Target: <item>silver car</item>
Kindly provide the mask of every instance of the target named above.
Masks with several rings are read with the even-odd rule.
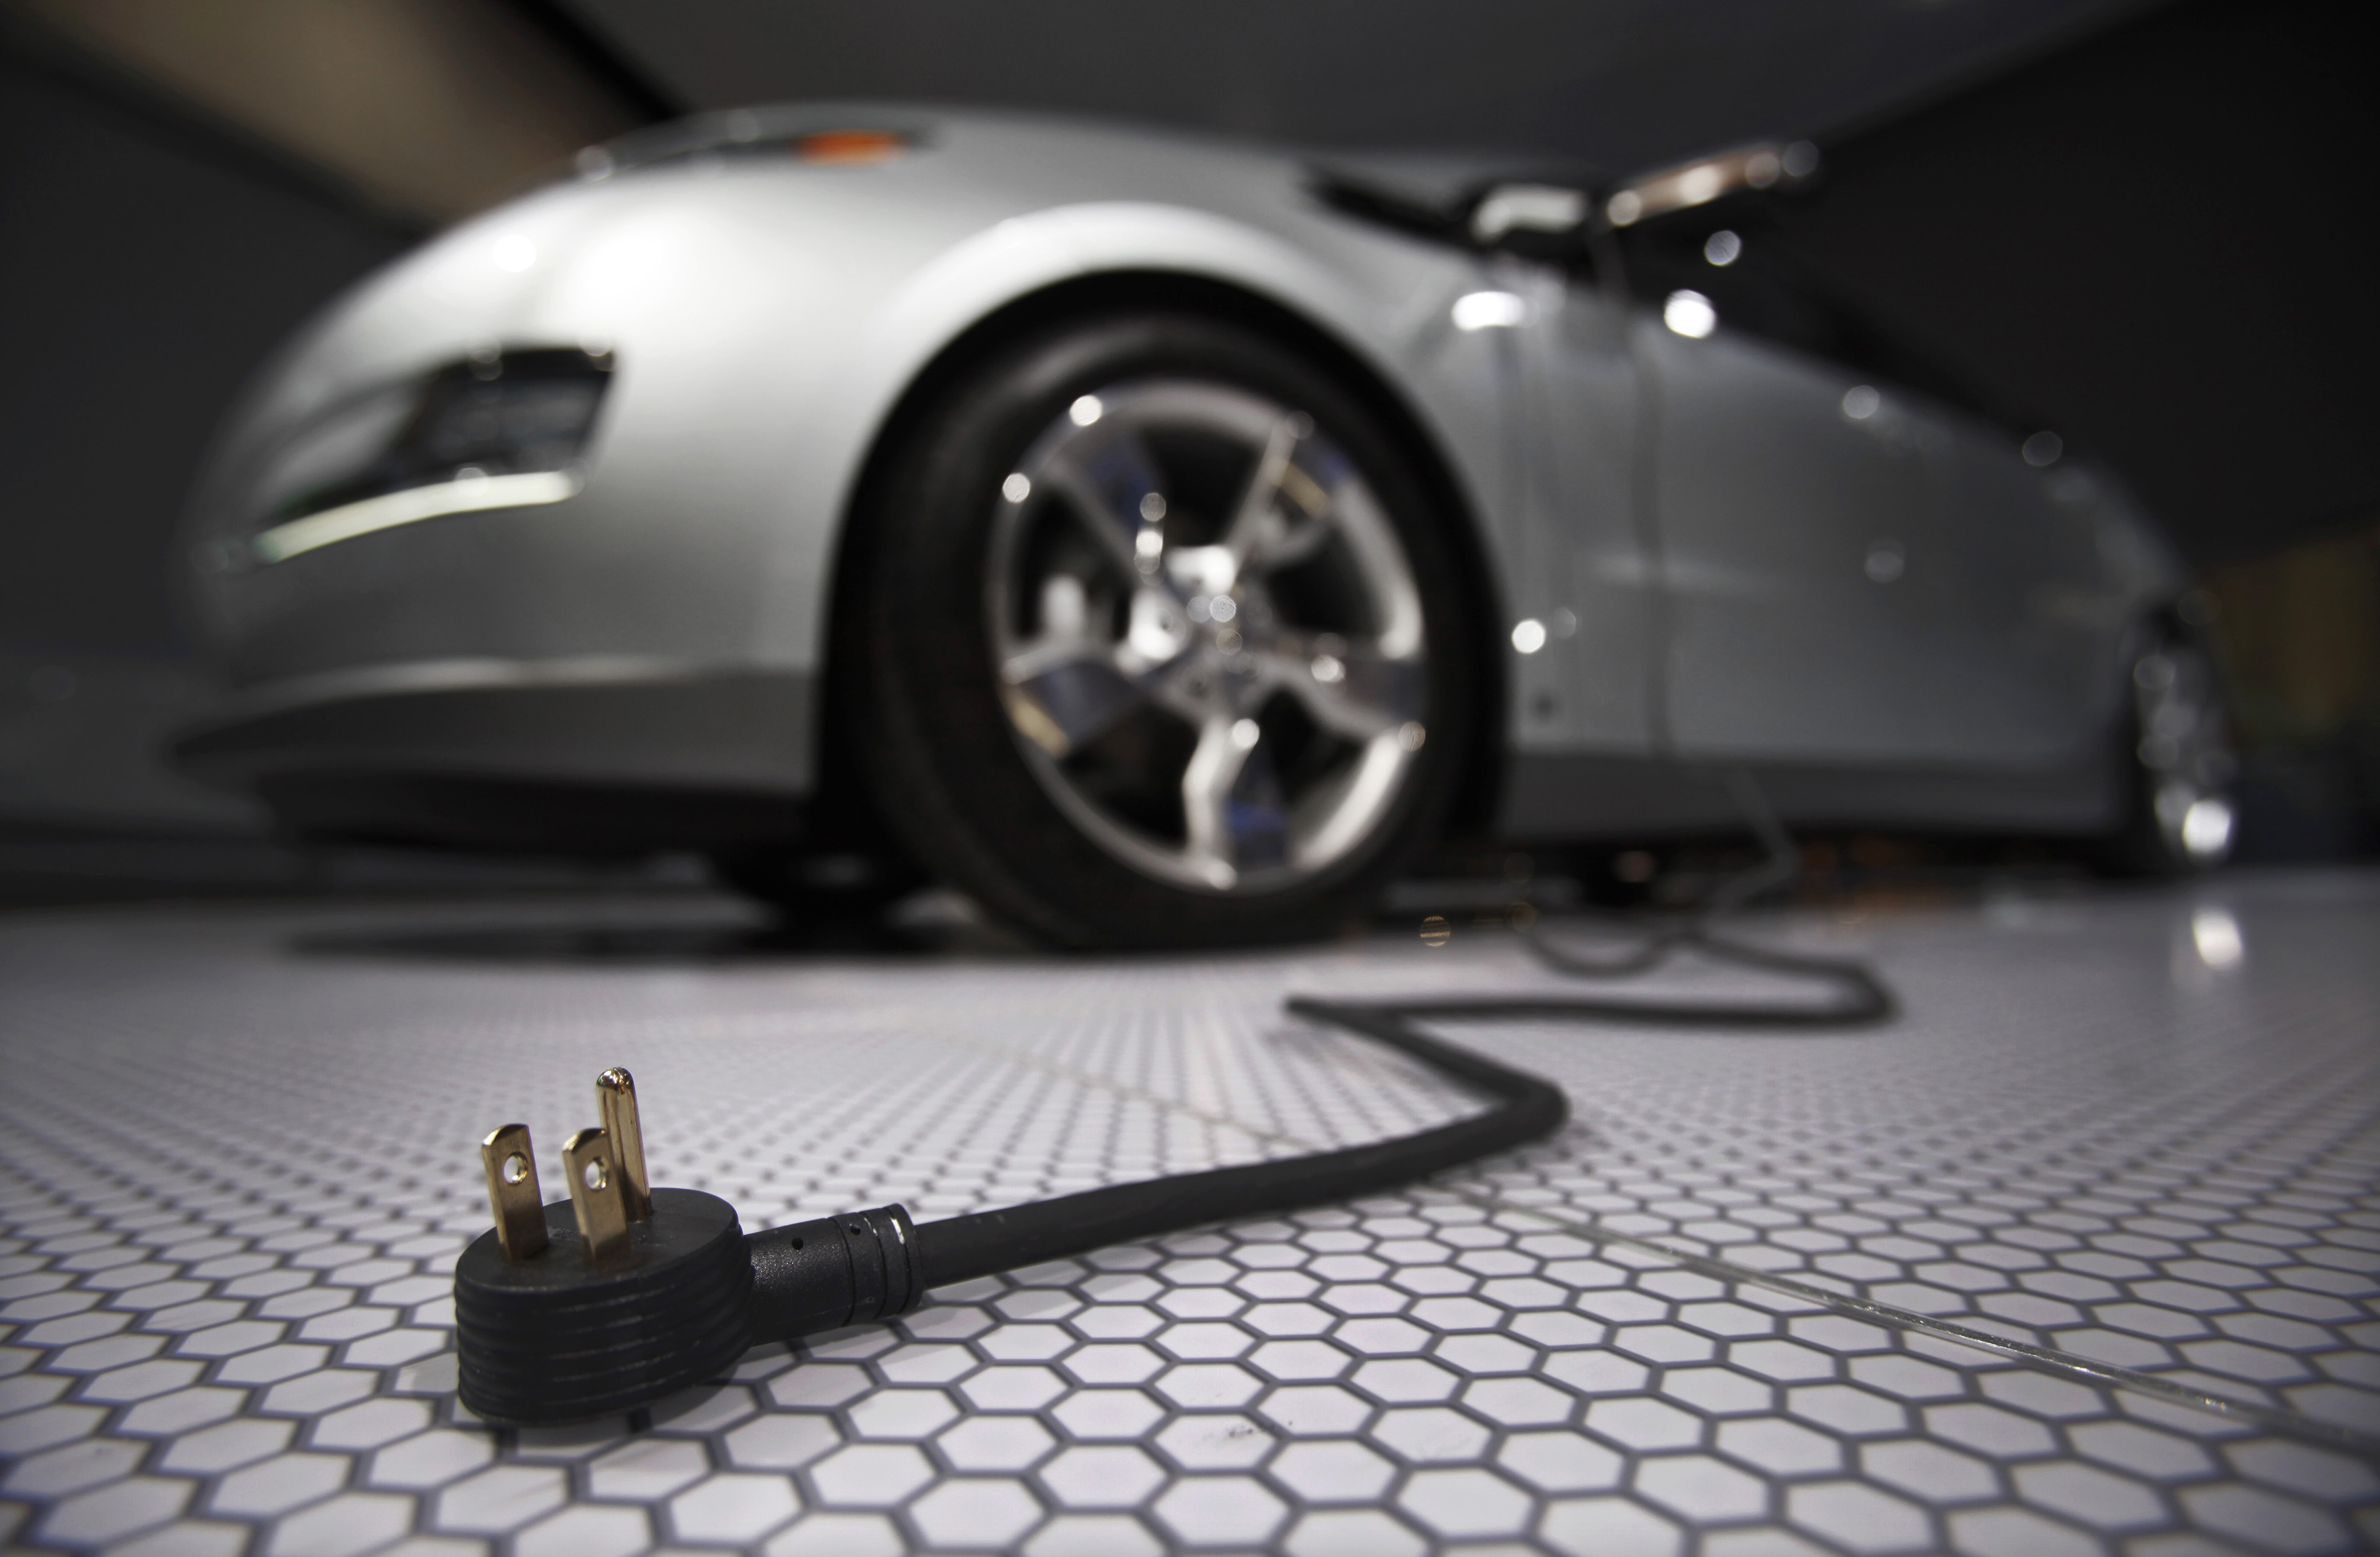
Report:
[[[1801,274],[1772,220],[1816,166],[1810,146],[1753,146],[1621,183],[1447,159],[1327,160],[1114,125],[849,104],[728,112],[583,154],[577,175],[448,232],[356,287],[286,347],[232,416],[193,505],[196,597],[236,692],[224,716],[179,748],[192,772],[253,792],[301,833],[469,846],[707,851],[740,883],[791,901],[931,870],[1039,934],[1072,944],[1203,943],[1308,933],[1342,922],[1446,830],[1540,844],[1725,825],[1733,817],[1721,771],[1750,772],[1789,821],[2107,836],[2147,866],[2218,859],[2231,832],[2222,728],[2180,566],[2114,478],[1947,379]]]

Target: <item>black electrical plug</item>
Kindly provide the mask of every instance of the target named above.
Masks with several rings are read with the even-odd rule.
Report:
[[[729,1203],[704,1191],[649,1187],[632,1077],[613,1067],[597,1081],[602,1125],[573,1134],[562,1151],[570,1199],[542,1205],[528,1127],[510,1124],[487,1136],[480,1148],[495,1226],[468,1247],[455,1267],[455,1306],[462,1404],[490,1422],[524,1425],[574,1420],[638,1408],[663,1394],[722,1374],[751,1344],[902,1314],[915,1308],[925,1288],[914,1224],[897,1205],[745,1235]]]
[[[1530,1000],[1397,1005],[1293,1000],[1292,1012],[1358,1033],[1497,1100],[1494,1107],[1391,1139],[1119,1185],[914,1225],[905,1209],[892,1205],[746,1235],[728,1203],[700,1191],[649,1188],[631,1077],[609,1069],[597,1081],[603,1125],[574,1134],[562,1153],[571,1201],[541,1206],[528,1128],[510,1124],[486,1137],[481,1154],[496,1226],[466,1249],[456,1267],[455,1305],[462,1403],[491,1422],[536,1425],[627,1411],[724,1371],[749,1344],[898,1316],[916,1308],[929,1285],[955,1283],[1198,1225],[1361,1197],[1522,1144],[1558,1128],[1568,1110],[1553,1084],[1416,1029],[1415,1016],[1543,1019],[1562,1013],[1642,1021],[1663,1007]],[[1728,1005],[1685,1013],[1686,1019],[1744,1021],[1744,1008]],[[1786,1021],[1869,1020],[1869,1015],[1791,1013]]]

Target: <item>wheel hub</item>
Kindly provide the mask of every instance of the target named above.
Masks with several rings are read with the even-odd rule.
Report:
[[[1085,833],[1128,865],[1166,881],[1214,893],[1277,890],[1326,870],[1383,825],[1423,743],[1427,663],[1418,590],[1394,528],[1354,465],[1300,413],[1237,387],[1150,379],[1078,397],[1003,481],[990,562],[991,644],[1004,705],[1042,786]]]

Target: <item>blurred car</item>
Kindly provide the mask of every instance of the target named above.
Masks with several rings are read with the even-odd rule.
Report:
[[[2188,866],[2228,846],[2228,751],[2179,566],[2117,480],[1899,344],[1804,272],[1774,218],[1816,169],[1810,146],[1750,146],[1632,180],[1456,158],[1322,159],[1155,131],[1012,116],[846,105],[736,111],[586,152],[576,176],[442,235],[340,298],[283,351],[231,417],[193,505],[199,612],[237,691],[225,714],[178,747],[190,771],[257,794],[291,830],[318,837],[504,848],[706,851],[737,882],[781,899],[930,870],[1045,936],[1074,944],[1196,943],[1307,933],[1342,921],[1446,829],[1538,843],[1706,828],[1733,820],[1718,769],[1749,771],[1791,822],[2107,836],[2139,864]]]

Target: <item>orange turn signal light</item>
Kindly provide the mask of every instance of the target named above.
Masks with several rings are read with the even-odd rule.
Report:
[[[868,164],[890,160],[907,150],[907,139],[897,132],[876,130],[844,130],[815,133],[797,138],[791,146],[796,157],[803,162],[827,164]]]

